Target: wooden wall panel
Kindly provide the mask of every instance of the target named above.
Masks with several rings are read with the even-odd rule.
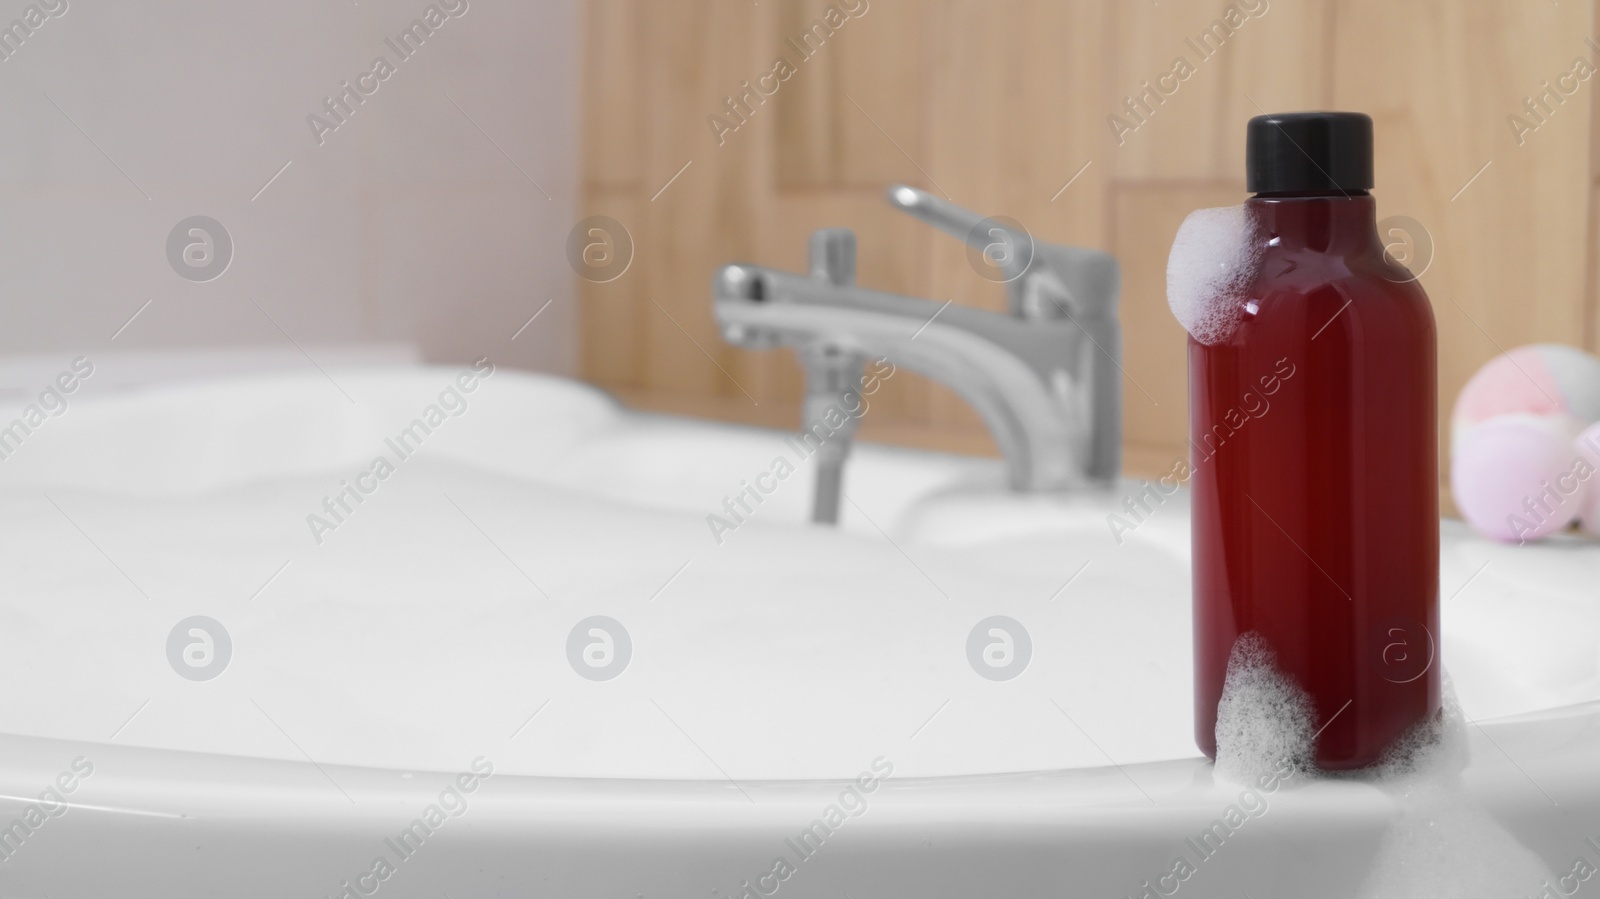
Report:
[[[640,145],[644,129],[639,88],[642,78],[638,66],[641,50],[637,0],[594,0],[585,4],[582,135],[585,170],[584,215],[605,215],[642,236],[643,221],[639,212],[640,170],[645,158]],[[639,387],[643,382],[642,356],[645,346],[645,326],[641,323],[637,285],[643,276],[631,265],[622,278],[605,283],[579,278],[580,322],[580,362],[585,378],[615,387]],[[603,113],[588,107],[603,102]]]
[[[1328,14],[1322,2],[1302,0],[1257,0],[1232,4],[1112,3],[1115,52],[1105,58],[1110,71],[1106,110],[1097,122],[1118,178],[1242,179],[1245,124],[1250,117],[1266,112],[1322,108],[1328,102],[1326,36]],[[1122,123],[1114,130],[1108,120],[1114,114]]]
[[[1101,141],[1082,124],[1101,115],[1103,72],[1098,53],[1106,18],[1102,7],[1032,0],[1010,4],[1007,15],[996,15],[993,5],[979,0],[947,0],[930,6],[928,14],[936,26],[935,59],[926,90],[931,107],[929,144],[922,165],[928,173],[923,187],[984,215],[1005,215],[1022,224],[1038,240],[1105,248],[1106,177],[1091,164]],[[1006,309],[1005,288],[974,269],[962,241],[939,232],[931,258],[933,298],[996,311]],[[982,427],[974,411],[951,392],[936,392],[931,420],[971,430]]]
[[[1244,122],[1262,110],[1345,108],[1370,112],[1378,125],[1379,216],[1408,215],[1428,228],[1436,252],[1424,278],[1440,322],[1442,408],[1477,367],[1503,349],[1541,339],[1600,347],[1599,76],[1586,81],[1518,146],[1506,119],[1581,57],[1600,62],[1584,37],[1595,32],[1595,4],[1442,0],[1260,0],[1235,3],[1239,24],[1204,59],[1192,41],[1229,15],[1228,3],[871,0],[841,27],[733,131],[719,137],[706,119],[793,51],[786,42],[829,13],[827,0],[588,0],[583,111],[589,209],[624,221],[638,246],[633,269],[613,284],[584,285],[584,376],[647,407],[778,425],[796,420],[802,378],[790,353],[750,353],[723,345],[711,318],[708,281],[715,266],[735,259],[801,270],[811,229],[842,225],[858,230],[863,284],[998,311],[1004,291],[972,270],[960,242],[890,211],[880,195],[889,182],[910,182],[975,210],[1017,219],[1040,239],[1110,249],[1124,264],[1126,453],[1134,470],[1181,455],[1186,411],[1182,335],[1164,306],[1164,267],[1170,239],[1188,209],[1241,201]],[[975,416],[948,390],[907,373],[892,380],[863,429],[877,438],[977,452],[994,451]],[[1195,69],[1119,146],[1108,122],[1129,96],[1171,72],[1180,55]]]
[[[1120,312],[1125,334],[1124,368],[1127,374],[1123,394],[1125,440],[1133,445],[1164,450],[1171,457],[1182,457],[1187,436],[1187,335],[1171,313],[1166,298],[1166,264],[1170,241],[1150,238],[1154,235],[1174,234],[1186,215],[1194,209],[1235,204],[1242,193],[1243,183],[1181,184],[1128,182],[1120,185],[1115,194],[1112,227],[1114,252],[1125,269]]]
[[[636,287],[643,279],[636,258],[620,278],[603,282],[579,279],[581,309],[580,356],[587,379],[612,386],[635,388],[646,384],[644,365],[647,329],[639,304],[640,297]],[[644,219],[640,211],[641,200],[636,189],[626,186],[590,187],[586,194],[586,215],[605,216],[623,225],[631,233],[636,247]]]
[[[594,188],[637,189],[644,157],[640,146],[645,128],[642,114],[640,21],[637,12],[638,0],[590,0],[585,4],[583,77],[585,110],[581,121],[586,183]]]
[[[917,180],[919,174],[907,155],[894,151],[893,141],[914,154],[922,148],[925,104],[905,100],[921,93],[928,19],[920,9],[924,0],[860,0],[856,4],[839,6],[844,23],[803,63],[775,97],[778,122],[777,187],[787,190],[863,187],[876,190],[886,183]],[[775,57],[806,35],[828,31],[824,16],[831,3],[818,0],[777,4],[773,18],[775,27],[766,40]]]
[[[1431,235],[1435,257],[1421,280],[1433,301],[1440,343],[1441,422],[1447,421],[1453,397],[1480,366],[1503,351],[1531,342],[1583,342],[1587,303],[1586,261],[1591,253],[1586,198],[1574,188],[1588,181],[1590,165],[1590,104],[1575,96],[1518,146],[1506,121],[1542,83],[1570,70],[1577,56],[1600,64],[1600,54],[1584,45],[1595,10],[1579,4],[1518,6],[1434,0],[1412,4],[1416,14],[1397,18],[1388,3],[1361,0],[1340,6],[1335,33],[1335,103],[1373,114],[1377,134],[1379,216],[1404,215],[1419,221]],[[1580,91],[1600,90],[1599,78],[1582,85]]]
[[[763,9],[745,0],[684,0],[672,3],[638,3],[645,41],[641,73],[646,131],[642,180],[644,232],[637,238],[645,292],[638,313],[647,324],[645,375],[649,386],[665,390],[733,396],[749,393],[728,370],[735,352],[722,341],[711,314],[709,281],[716,266],[735,258],[756,259],[763,216],[768,150],[774,119],[768,106],[752,104],[746,123],[719,142],[707,119],[725,111],[724,101],[771,62],[758,47],[763,41]]]

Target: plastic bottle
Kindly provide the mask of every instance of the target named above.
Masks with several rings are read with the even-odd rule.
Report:
[[[1216,756],[1215,722],[1230,653],[1239,635],[1256,631],[1275,652],[1278,668],[1310,694],[1315,707],[1315,763],[1329,770],[1373,765],[1399,736],[1440,710],[1436,344],[1434,319],[1426,295],[1408,271],[1387,256],[1374,219],[1371,119],[1356,113],[1299,113],[1255,117],[1248,126],[1246,211],[1260,243],[1258,268],[1243,294],[1237,326],[1228,339],[1209,345],[1189,339],[1197,743],[1208,756]]]

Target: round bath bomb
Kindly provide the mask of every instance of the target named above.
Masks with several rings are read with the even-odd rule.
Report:
[[[1580,523],[1585,532],[1600,537],[1600,422],[1589,427],[1578,437],[1577,444],[1578,452],[1589,464],[1593,472],[1590,476],[1593,482],[1589,489],[1588,502],[1582,512]]]
[[[1454,499],[1465,520],[1477,531],[1494,539],[1518,543],[1543,537],[1561,530],[1585,512],[1592,492],[1590,479],[1583,477],[1575,442],[1576,430],[1565,415],[1505,414],[1475,425],[1455,444],[1450,475]]]
[[[1586,527],[1600,528],[1600,479],[1590,477],[1596,459],[1583,464],[1576,443],[1580,430],[1600,420],[1600,359],[1575,348],[1553,343],[1519,347],[1486,363],[1461,391],[1453,409],[1451,483],[1456,504],[1469,524],[1488,537],[1520,542],[1554,533],[1579,518]]]
[[[1576,348],[1555,344],[1538,344],[1519,347],[1496,357],[1484,365],[1463,388],[1453,408],[1452,441],[1458,448],[1466,430],[1502,415],[1521,413],[1566,416],[1580,427],[1600,421],[1600,359]]]

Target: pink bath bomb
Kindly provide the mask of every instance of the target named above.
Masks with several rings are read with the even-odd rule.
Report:
[[[1584,531],[1590,534],[1600,536],[1600,422],[1591,426],[1580,435],[1576,442],[1578,452],[1588,462],[1595,474],[1590,476],[1592,482],[1588,494],[1588,502],[1582,513],[1580,523]]]
[[[1452,493],[1465,520],[1477,531],[1498,541],[1521,542],[1537,539],[1561,530],[1587,510],[1593,478],[1583,478],[1572,427],[1564,416],[1503,415],[1470,428],[1456,443],[1451,470]]]
[[[1452,442],[1458,442],[1466,429],[1502,415],[1521,413],[1566,416],[1581,426],[1600,421],[1600,359],[1576,348],[1557,344],[1536,344],[1516,348],[1489,361],[1467,383],[1457,398],[1452,415]]]

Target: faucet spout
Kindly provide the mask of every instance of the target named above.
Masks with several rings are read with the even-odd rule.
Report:
[[[1003,315],[862,288],[842,289],[799,275],[747,265],[724,266],[716,275],[715,306],[717,317],[730,341],[738,344],[757,338],[797,347],[820,342],[872,358],[882,358],[945,383],[972,405],[990,430],[1007,461],[1011,487],[1020,490],[1055,490],[1098,478],[1093,465],[1090,375],[1069,362],[1087,355],[1069,349],[1085,340],[1085,333],[1069,322],[1029,322]]]
[[[1114,480],[1121,471],[1121,336],[1116,312],[1121,273],[1115,259],[1102,251],[1037,242],[1019,223],[1000,218],[985,218],[916,188],[898,185],[887,192],[890,204],[979,248],[1009,296],[1009,315],[858,287],[854,282],[855,240],[846,229],[825,229],[813,235],[810,276],[743,264],[726,265],[716,272],[713,284],[714,310],[726,341],[755,349],[794,347],[807,371],[807,415],[840,391],[841,372],[854,371],[866,358],[883,358],[948,385],[978,412],[1005,456],[1011,486],[1018,490],[1053,490]],[[835,516],[838,484],[849,434],[819,470],[816,521],[830,521]]]

